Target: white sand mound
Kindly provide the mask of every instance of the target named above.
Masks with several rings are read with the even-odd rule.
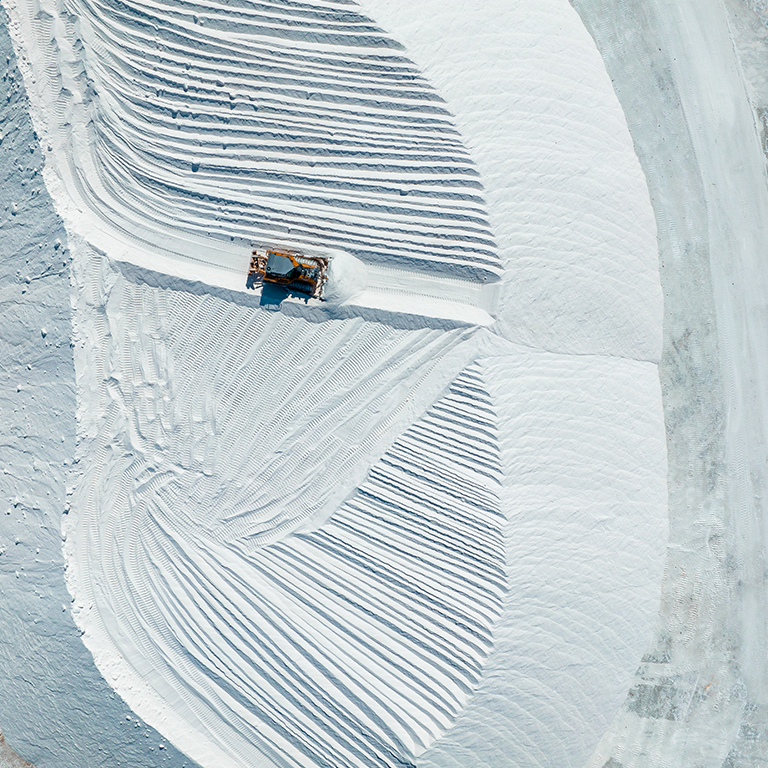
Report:
[[[626,127],[594,47],[565,0],[537,4],[368,2],[408,48],[408,53],[350,2],[166,4],[71,0],[66,9],[46,0],[12,7],[20,50],[52,51],[25,61],[39,131],[52,146],[45,178],[70,230],[73,248],[79,448],[65,548],[76,619],[103,675],[139,714],[206,768],[248,765],[351,768],[499,763],[501,753],[524,764],[574,765],[584,757],[624,693],[655,614],[664,542],[664,444],[656,367],[661,317],[653,219]],[[328,319],[255,306],[252,296],[186,290],[182,281],[154,288],[115,270],[112,258],[225,288],[244,277],[239,241],[292,240],[348,251],[367,266],[342,261],[329,286],[333,301],[375,309],[374,315]],[[393,314],[421,317],[423,322],[395,323]],[[438,95],[409,56],[441,87]],[[488,290],[504,269],[501,291]]]
[[[333,254],[329,269],[328,278],[324,293],[325,300],[333,304],[340,304],[353,298],[363,292],[367,286],[368,278],[366,266],[358,259],[345,252],[337,252]]]

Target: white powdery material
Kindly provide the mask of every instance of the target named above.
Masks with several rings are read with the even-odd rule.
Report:
[[[132,1],[127,3],[42,0],[42,6],[7,0],[17,43],[48,51],[49,57],[19,57],[37,108],[36,127],[51,148],[46,181],[67,227],[113,258],[233,290],[246,291],[241,275],[248,265],[249,243],[290,243],[342,250],[367,263],[378,275],[373,293],[347,297],[364,313],[388,308],[407,315],[403,301],[423,290],[429,297],[414,313],[476,324],[473,310],[479,308],[487,324],[493,298],[477,291],[498,279],[502,269],[487,219],[479,176],[442,101],[393,40],[347,3],[321,0],[314,6],[235,7],[227,3],[211,4],[204,10]],[[400,283],[412,274],[431,280],[411,281],[404,298]]]
[[[76,619],[101,671],[133,708],[206,768],[248,765],[335,766],[575,765],[588,754],[625,691],[656,611],[664,533],[664,447],[656,368],[660,335],[660,303],[653,222],[646,191],[619,108],[592,43],[565,0],[540,5],[367,1],[364,6],[406,45],[407,53],[349,2],[237,7],[222,3],[196,13],[182,6],[68,2],[39,14],[23,3],[11,6],[18,45],[58,51],[26,66],[39,131],[52,145],[46,180],[73,237],[80,463],[65,546]],[[349,269],[334,298],[366,310],[361,317],[268,311],[241,297],[249,239],[274,237],[349,251],[367,264],[366,280]],[[154,288],[111,260],[129,262],[180,277]],[[439,95],[409,59],[411,54],[439,89]],[[497,297],[487,290],[504,267]]]
[[[492,229],[505,270],[498,313],[501,332],[512,341],[558,352],[607,354],[657,361],[660,353],[662,297],[659,281],[655,222],[646,187],[626,123],[595,45],[568,1],[544,0],[533,4],[516,0],[472,0],[455,4],[439,0],[365,0],[360,5],[400,41],[446,101],[481,176]]]

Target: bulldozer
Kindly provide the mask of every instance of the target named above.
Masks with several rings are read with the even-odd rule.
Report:
[[[267,283],[281,286],[290,292],[296,292],[314,298],[321,299],[328,274],[329,258],[310,256],[286,250],[260,249],[253,249],[248,277],[247,288],[255,288],[258,284]]]

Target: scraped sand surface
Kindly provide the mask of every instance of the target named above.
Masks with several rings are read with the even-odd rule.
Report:
[[[310,6],[73,3],[64,9],[7,2],[37,131],[46,149],[45,182],[65,223],[71,248],[78,434],[64,544],[75,619],[102,675],[141,717],[202,765],[497,766],[501,755],[522,765],[583,763],[626,693],[657,611],[666,529],[665,445],[657,362],[661,346],[661,303],[654,219],[626,124],[594,44],[567,2],[458,4],[317,1]],[[251,240],[345,249],[367,266],[367,288],[334,306],[288,299],[273,305],[243,287]]]

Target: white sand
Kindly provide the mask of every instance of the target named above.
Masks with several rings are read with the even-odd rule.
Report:
[[[593,44],[568,3],[445,5],[366,1],[362,8],[406,47],[404,52],[346,3],[317,2],[331,17],[271,8],[266,27],[256,11],[237,18],[222,4],[203,13],[136,3],[134,16],[95,15],[77,3],[78,24],[44,2],[44,12],[8,1],[38,133],[51,148],[44,178],[69,231],[73,269],[79,445],[65,548],[76,619],[104,677],[141,716],[203,766],[336,764],[343,765],[496,765],[502,754],[522,765],[582,763],[623,698],[657,612],[666,512],[664,435],[657,372],[661,324],[655,231],[648,196],[621,112]],[[367,288],[338,307],[284,300],[278,313],[259,307],[243,286],[250,240],[272,237],[346,249],[367,265]]]

